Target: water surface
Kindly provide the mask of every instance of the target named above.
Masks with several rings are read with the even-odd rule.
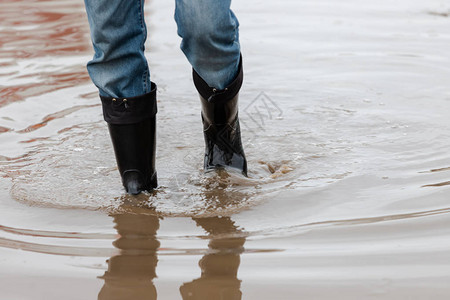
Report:
[[[271,3],[255,0],[233,1],[233,7],[240,20],[246,82],[241,92],[240,112],[245,149],[249,160],[249,179],[226,173],[204,175],[202,171],[203,144],[198,99],[190,77],[190,67],[179,49],[171,2],[156,0],[147,3],[148,42],[147,47],[152,80],[158,83],[158,132],[157,165],[160,187],[155,193],[131,197],[123,193],[96,91],[86,74],[85,65],[92,55],[83,3],[71,0],[45,1],[4,1],[0,3],[0,257],[0,299],[328,299],[336,297],[350,299],[444,299],[450,292],[450,203],[450,56],[450,5],[444,1],[385,1],[369,4],[358,1],[282,1]]]

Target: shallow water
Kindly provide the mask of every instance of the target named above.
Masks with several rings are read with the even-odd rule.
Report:
[[[271,3],[256,0],[234,1],[233,6],[240,20],[245,77],[240,106],[245,148],[249,161],[249,179],[226,173],[204,175],[201,169],[203,146],[199,113],[199,102],[190,77],[190,68],[179,48],[171,1],[155,0],[147,3],[148,51],[152,80],[158,83],[158,134],[157,165],[160,187],[155,193],[133,197],[124,195],[96,93],[84,68],[92,53],[82,3],[70,0],[0,2],[0,280],[0,299],[303,299],[410,299],[447,298],[450,293],[450,187],[450,55],[450,4],[445,1],[380,1],[373,5],[354,1],[282,1]]]

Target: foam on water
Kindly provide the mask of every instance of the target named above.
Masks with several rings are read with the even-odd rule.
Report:
[[[168,167],[173,158],[159,160],[159,181],[161,186],[153,193],[134,197],[125,195],[118,174],[107,129],[102,122],[77,125],[58,134],[57,138],[42,140],[27,149],[27,153],[2,166],[13,182],[11,193],[13,198],[28,205],[64,208],[104,209],[108,211],[117,209],[125,202],[133,202],[137,205],[155,207],[163,215],[177,215],[181,216],[200,215],[229,215],[257,203],[257,196],[261,191],[276,190],[288,184],[279,179],[293,169],[283,164],[277,167],[261,162],[262,167],[259,173],[252,172],[253,178],[245,179],[241,175],[225,172],[204,174],[198,167],[202,161],[201,148],[197,151],[200,155],[191,157],[188,150],[178,149],[177,157],[189,157],[176,166]]]

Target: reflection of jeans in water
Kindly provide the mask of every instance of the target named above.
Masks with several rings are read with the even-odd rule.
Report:
[[[85,0],[86,9],[91,30],[91,36],[95,52],[94,58],[88,63],[88,71],[93,82],[100,89],[100,95],[114,97],[130,97],[137,96],[150,92],[150,75],[147,62],[144,53],[144,45],[147,34],[143,11],[144,0]],[[239,62],[240,50],[237,19],[230,9],[231,0],[176,0],[175,19],[178,26],[178,33],[182,39],[181,48],[189,61],[198,74],[212,87],[222,89],[230,83],[236,75]]]

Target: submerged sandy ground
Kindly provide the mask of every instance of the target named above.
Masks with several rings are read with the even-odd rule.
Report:
[[[148,52],[152,80],[158,83],[158,173],[161,186],[155,194],[134,198],[123,195],[107,133],[96,94],[84,68],[92,53],[82,3],[72,0],[30,1],[0,2],[0,178],[0,300],[47,299],[432,299],[447,299],[450,294],[450,151],[450,4],[446,1],[379,1],[372,4],[354,0],[332,1],[233,1],[233,8],[239,18],[246,79],[240,103],[246,153],[249,159],[249,180],[232,174],[204,175],[201,170],[203,145],[198,100],[190,78],[190,68],[178,47],[172,2],[159,0],[147,2]]]

